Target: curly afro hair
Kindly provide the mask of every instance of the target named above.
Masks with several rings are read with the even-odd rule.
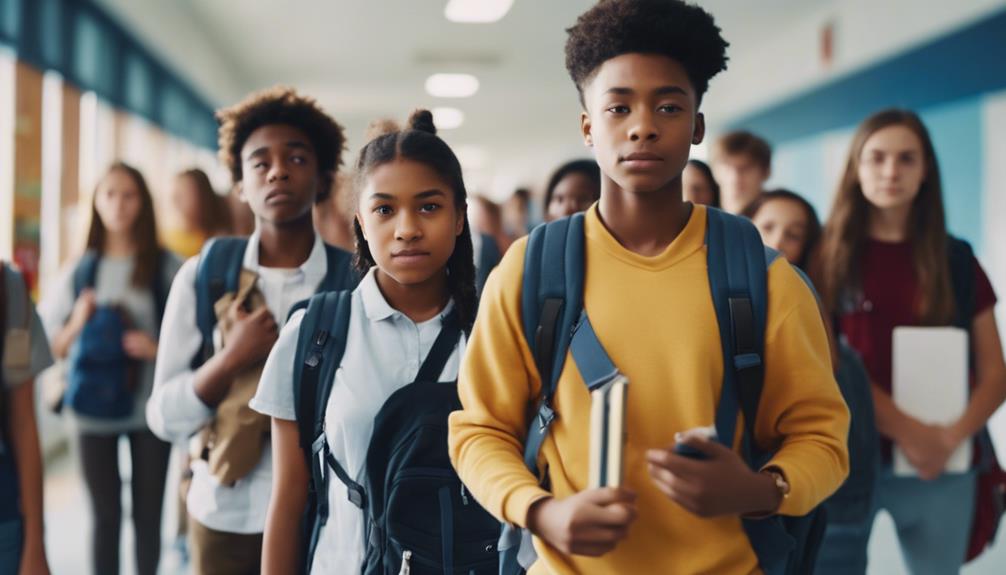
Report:
[[[304,132],[315,150],[320,172],[334,179],[335,174],[342,163],[342,154],[345,148],[344,128],[321,109],[314,99],[297,94],[292,88],[278,86],[254,93],[238,104],[218,111],[216,115],[219,125],[219,150],[220,158],[230,171],[234,183],[240,182],[243,177],[242,170],[241,151],[248,137],[261,126],[280,124],[292,126]],[[329,185],[315,197],[316,204],[323,201],[332,193]]]
[[[577,87],[583,104],[583,90],[596,71],[605,61],[626,53],[645,53],[665,55],[677,61],[683,66],[693,85],[699,104],[707,89],[709,80],[718,73],[726,69],[726,49],[729,45],[723,38],[711,15],[701,8],[678,0],[601,0],[598,4],[580,16],[575,25],[567,30],[568,36],[565,51],[567,69]]]

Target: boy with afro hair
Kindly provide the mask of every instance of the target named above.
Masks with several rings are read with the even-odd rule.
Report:
[[[707,208],[682,202],[681,176],[691,145],[702,142],[705,122],[698,108],[711,78],[725,68],[725,42],[709,13],[677,0],[603,0],[582,15],[569,31],[565,62],[580,95],[582,138],[593,149],[602,174],[601,200],[584,215],[584,307],[602,347],[628,381],[622,487],[588,488],[590,396],[568,352],[551,404],[555,417],[539,453],[538,466],[547,476],[543,483],[526,467],[521,453],[541,396],[542,382],[523,330],[521,297],[527,239],[514,243],[488,281],[458,382],[463,408],[450,419],[450,452],[460,477],[483,506],[501,520],[530,530],[538,556],[528,573],[692,573],[747,574],[765,570],[743,528],[741,518],[806,515],[839,486],[849,470],[846,444],[849,416],[832,375],[828,343],[814,295],[782,257],[769,266],[763,390],[753,433],[757,444],[776,453],[765,468],[750,469],[737,451],[689,430],[713,425],[724,374],[723,350],[709,286],[705,245]],[[676,442],[703,453],[702,460],[675,454]]]
[[[254,297],[243,298],[216,312],[219,319],[207,351],[197,318],[197,297],[200,258],[209,257],[211,245],[183,265],[174,281],[167,302],[161,334],[162,350],[156,361],[154,388],[146,409],[148,425],[162,439],[174,442],[194,440],[200,453],[191,463],[193,476],[187,497],[190,544],[196,575],[257,574],[260,569],[262,539],[272,482],[272,454],[267,434],[237,435],[235,441],[249,441],[253,459],[244,463],[246,469],[224,481],[222,467],[210,465],[215,447],[224,443],[219,434],[218,407],[231,397],[239,415],[231,420],[230,427],[262,424],[246,404],[247,388],[238,393],[238,379],[260,369],[277,338],[279,326],[293,305],[310,297],[323,284],[350,288],[355,281],[349,266],[350,255],[325,245],[312,225],[312,206],[329,196],[345,145],[343,129],[312,100],[286,88],[279,87],[256,93],[230,108],[218,111],[220,158],[230,171],[238,197],[252,209],[257,227],[244,246],[240,266],[242,282],[252,282]]]

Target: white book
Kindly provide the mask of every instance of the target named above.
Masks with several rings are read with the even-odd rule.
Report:
[[[896,327],[893,333],[892,397],[899,409],[926,424],[952,425],[965,411],[969,400],[969,366],[968,333],[962,329],[949,327]],[[966,441],[951,455],[946,467],[946,473],[962,473],[969,470],[972,458],[970,441]],[[917,472],[895,444],[894,455],[894,474],[901,476],[917,476]]]
[[[588,488],[615,487],[621,485],[623,477],[623,468],[624,446],[626,435],[625,420],[627,401],[627,379],[620,374],[610,382],[591,392],[591,403]]]

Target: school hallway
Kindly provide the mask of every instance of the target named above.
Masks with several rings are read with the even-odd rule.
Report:
[[[197,257],[210,242],[223,236],[253,238],[246,258],[228,258],[234,276],[254,287],[240,290],[249,309],[254,298],[267,308],[279,334],[288,315],[285,311],[327,283],[308,283],[309,261],[294,262],[294,248],[313,246],[311,254],[322,254],[323,243],[346,250],[346,259],[383,253],[363,224],[386,208],[378,205],[366,207],[382,195],[369,178],[385,165],[368,155],[378,135],[428,130],[407,120],[417,109],[428,110],[456,177],[442,179],[461,183],[450,198],[473,244],[462,234],[418,234],[419,239],[440,238],[454,250],[471,248],[472,254],[450,262],[463,261],[477,276],[474,290],[449,291],[438,300],[458,308],[459,295],[471,299],[471,316],[483,317],[502,309],[528,317],[524,301],[512,311],[508,305],[483,305],[476,302],[485,285],[490,295],[509,286],[503,258],[537,226],[590,208],[598,216],[594,230],[610,232],[607,244],[616,257],[603,260],[631,264],[660,256],[639,247],[651,245],[641,241],[633,251],[630,234],[620,235],[609,217],[593,207],[634,204],[636,211],[622,209],[622,231],[644,230],[670,242],[662,248],[669,254],[680,236],[663,237],[672,218],[646,222],[646,216],[683,215],[683,231],[691,221],[706,226],[709,220],[692,218],[700,203],[746,217],[769,246],[768,225],[777,240],[798,244],[801,257],[793,257],[780,248],[781,257],[806,272],[816,287],[799,284],[814,330],[802,333],[798,343],[810,343],[775,382],[790,379],[785,393],[771,387],[778,399],[793,406],[813,404],[794,400],[804,393],[817,399],[830,397],[829,466],[816,461],[801,485],[806,490],[830,483],[821,480],[829,475],[837,482],[842,437],[837,422],[845,420],[845,409],[831,385],[822,330],[832,326],[851,354],[862,360],[860,379],[851,384],[836,375],[839,391],[845,393],[858,382],[867,400],[858,404],[844,396],[854,420],[869,408],[870,417],[854,423],[850,436],[867,436],[877,445],[876,421],[904,413],[910,417],[887,419],[885,433],[898,437],[902,451],[925,452],[913,463],[932,463],[931,453],[963,442],[980,424],[962,416],[970,397],[969,379],[980,380],[987,392],[998,381],[995,377],[968,377],[998,370],[996,346],[987,345],[996,325],[999,334],[1006,334],[1006,0],[684,0],[715,25],[687,27],[689,33],[667,34],[684,16],[652,17],[671,4],[681,10],[680,2],[665,0],[665,5],[625,3],[640,19],[660,23],[649,33],[661,42],[695,42],[689,34],[710,34],[702,43],[667,50],[632,50],[612,56],[587,42],[570,56],[567,42],[579,16],[598,5],[599,0],[0,0],[0,261],[16,269],[43,319],[46,347],[60,349],[61,363],[36,376],[36,408],[44,465],[44,527],[47,560],[54,575],[89,575],[92,572],[90,502],[67,413],[79,408],[70,401],[63,415],[55,415],[47,404],[53,390],[67,391],[69,368],[85,370],[87,355],[78,352],[89,340],[82,335],[96,308],[120,308],[128,298],[142,313],[130,312],[142,320],[133,323],[128,316],[119,328],[145,332],[149,339],[146,353],[128,352],[126,338],[111,338],[111,347],[143,366],[142,394],[130,379],[135,373],[119,364],[114,367],[134,401],[130,418],[145,415],[143,424],[168,441],[184,442],[196,437],[208,465],[196,464],[202,474],[192,508],[230,536],[263,530],[267,497],[261,496],[270,486],[264,478],[243,466],[235,479],[221,479],[210,465],[220,407],[234,388],[289,391],[285,371],[281,377],[245,377],[258,368],[232,366],[210,378],[195,375],[225,349],[234,322],[221,321],[215,337],[206,333],[203,311],[214,308],[213,320],[225,318],[214,287],[225,283],[196,270],[195,264],[183,269],[194,281],[170,283],[179,276],[147,270],[145,254],[178,254],[178,263]],[[668,357],[668,370],[694,366],[698,377],[680,377],[700,391],[687,394],[687,400],[708,393],[714,396],[722,381],[709,375],[730,364],[730,354],[719,354],[733,345],[723,329],[722,343],[709,330],[663,329],[683,318],[667,311],[671,303],[689,307],[688,311],[704,309],[677,295],[678,281],[627,280],[627,273],[603,273],[593,266],[590,279],[612,279],[612,292],[586,287],[584,300],[608,305],[607,320],[625,322],[625,332],[595,326],[599,339],[631,347],[624,358],[609,354],[626,373]],[[906,123],[894,123],[862,137],[863,127],[890,108],[917,120],[923,135],[913,131],[907,138],[914,147],[888,154],[906,164],[926,156],[913,167],[920,180],[907,203],[895,207],[914,217],[917,197],[939,206],[938,217],[920,234],[910,226],[916,222],[905,215],[902,234],[876,234],[876,225],[884,208],[869,203],[862,174],[880,155],[865,142],[891,127],[896,131],[911,127]],[[77,268],[88,252],[99,254],[92,262],[113,260],[122,254],[107,252],[111,240],[98,205],[111,188],[109,176],[121,176],[119,167],[129,166],[140,174],[145,206],[152,212],[147,220],[137,215],[129,229],[134,244],[140,232],[157,229],[149,235],[146,253],[131,243],[122,250],[136,271],[127,284],[125,263],[104,279],[104,288],[99,290],[97,264],[93,268],[93,284],[82,288],[77,277],[88,274],[65,273]],[[266,172],[273,169],[255,159],[267,146],[244,147],[255,132],[294,127],[306,136],[307,144],[290,138],[282,141],[289,148],[310,147],[319,158],[319,171],[303,185],[303,194],[280,189]],[[518,376],[497,378],[507,383],[536,371],[527,363],[526,348],[538,345],[534,338],[509,330],[506,338],[465,335],[463,348],[468,355],[457,352],[459,366],[470,358],[463,373],[476,373],[474,366],[514,368]],[[593,103],[589,88],[607,63],[629,56],[628,60],[670,60],[672,68],[686,71],[680,80],[626,89],[621,83],[596,91],[605,98],[643,95],[651,100]],[[964,313],[956,331],[964,345],[943,353],[894,352],[894,328],[944,326],[949,320],[929,321],[943,305],[941,318],[963,308],[955,296],[966,293],[975,307],[973,317]],[[173,450],[164,490],[160,575],[183,575],[191,571],[177,548],[178,483],[182,473],[179,453]],[[880,513],[869,543],[869,575],[910,575],[901,552],[890,514]],[[355,348],[374,353],[360,354],[360,364],[389,371],[411,368],[423,333],[408,321],[402,321],[402,342],[416,342],[416,350],[404,343],[400,349],[383,348],[393,337],[377,337]],[[121,438],[117,456],[122,477],[121,575],[137,575],[130,486],[130,444]],[[711,403],[666,402],[685,416],[661,411],[659,425],[650,426],[642,410],[624,416],[630,423],[645,425],[657,435],[685,430],[688,425],[708,425],[719,413],[703,413]],[[961,572],[966,575],[1006,575],[1006,521],[1001,526],[997,543]],[[676,548],[692,549],[682,541],[693,535],[708,554],[695,554],[698,557],[736,557],[723,551],[723,539],[705,537],[705,531],[680,528],[695,517],[684,517],[683,506],[671,510],[683,514],[674,518]],[[877,258],[875,268],[866,269],[865,245],[896,244],[912,255],[897,260],[908,270],[891,281],[883,272],[895,269]],[[304,121],[309,127],[263,113],[263,124],[252,126],[257,107],[248,102],[257,99],[268,104],[277,98],[295,100],[293,110],[311,109]],[[979,286],[960,290],[958,259],[949,247],[966,243],[973,249]],[[123,414],[95,413],[94,428],[77,430],[93,439],[94,436],[110,437],[109,429],[137,429]],[[800,348],[789,339],[790,329],[764,330],[768,335],[754,349],[760,353],[752,365],[771,366],[767,359],[772,346]],[[1006,468],[1006,402],[986,420],[1001,463]],[[895,390],[895,365],[961,367],[953,372],[953,382],[942,374],[923,373],[914,379],[902,376],[900,398]],[[600,45],[617,44],[619,34],[646,36],[609,13],[603,21],[610,27],[593,39]],[[891,308],[874,302],[911,303],[910,293],[918,293],[919,309],[911,309],[908,318],[891,321],[890,334],[870,323],[882,324]],[[466,375],[461,383],[466,412],[478,412],[478,389],[493,378]],[[778,425],[763,426],[781,435],[779,446],[789,439],[786,423],[803,419],[802,407],[759,411],[778,412]],[[255,411],[255,423],[264,429],[258,437],[271,437],[270,417],[284,419],[241,398],[239,412]],[[681,558],[681,552],[625,553],[655,569]],[[262,346],[255,366],[264,365],[271,348],[289,351],[293,346],[275,346],[270,329],[250,330]],[[758,221],[757,210],[790,193],[802,209],[777,201],[775,209],[784,223]],[[670,351],[660,343],[659,335],[681,336],[682,345],[706,344],[703,337],[712,338],[713,348],[682,354],[676,340]],[[348,416],[354,451],[366,452],[371,431]],[[630,171],[655,169],[663,179],[653,186],[628,183]],[[407,316],[400,300],[394,304],[383,285],[373,289],[392,317]],[[872,398],[877,387],[891,393],[893,409],[876,417]],[[272,458],[262,458],[261,444],[233,457],[252,461],[253,465],[269,471]],[[292,210],[302,226],[270,220],[265,206]],[[397,384],[393,377],[348,377],[344,365],[331,369],[346,381]],[[100,497],[101,487],[113,484],[94,470],[107,471],[108,465],[89,466],[91,488]],[[494,475],[480,471],[463,478],[459,496],[477,492],[480,478]],[[753,297],[756,322],[801,314],[763,311],[760,298]],[[712,70],[727,66],[701,82],[685,58],[709,59],[699,64]],[[488,315],[474,333],[498,326],[515,326],[524,322]],[[497,417],[495,404],[509,389],[502,385],[485,394],[486,411]],[[575,455],[576,442],[555,449],[559,457],[584,463],[590,455]],[[673,378],[637,378],[662,400],[673,396],[655,383]],[[737,201],[742,171],[758,197]],[[316,258],[318,276],[340,275],[327,257]],[[86,287],[94,288],[91,315],[77,313]],[[87,461],[114,461],[113,441],[103,440],[100,458],[90,457]],[[789,486],[785,477],[777,477],[775,494],[785,506]],[[539,398],[498,403],[528,412]],[[652,193],[670,211],[625,194]],[[520,360],[493,354],[513,343],[520,348]],[[931,509],[923,504],[936,498],[905,496],[912,509]],[[756,473],[747,485],[742,475],[708,472],[710,477],[739,478],[737,483],[754,488]],[[866,297],[866,286],[896,294],[888,299]],[[399,149],[388,164],[408,165],[413,158]],[[715,270],[716,251],[703,248],[703,265]],[[963,533],[949,520],[939,523],[949,527],[937,539],[945,542],[948,534]],[[372,277],[396,278],[374,260]],[[815,370],[822,385],[815,388],[813,378],[797,376],[804,368]],[[491,532],[477,549],[489,549],[481,561],[497,559],[488,543]],[[140,530],[140,541],[148,543],[157,540],[153,529]],[[687,116],[691,122],[688,132],[668,128]],[[633,292],[637,287],[653,289],[654,303]],[[442,461],[454,481],[452,463],[463,476],[458,458]],[[138,278],[158,276],[164,284],[141,285]],[[811,292],[816,290],[823,301],[820,321]],[[673,96],[687,100],[684,107],[656,99]],[[633,396],[637,406],[657,406],[659,402]],[[301,209],[285,208],[289,196],[299,198]],[[459,278],[449,267],[431,272],[450,278]],[[356,416],[357,404],[332,402]],[[401,242],[401,229],[385,235],[386,241]],[[927,396],[933,404],[919,407],[910,400]],[[311,364],[271,360],[272,367]],[[0,410],[0,424],[19,421]],[[342,423],[342,413],[329,410],[324,415]],[[677,259],[659,272],[676,273]],[[204,265],[211,276],[225,266]],[[289,165],[300,166],[302,159],[290,154]],[[169,313],[166,294],[171,291],[175,303]],[[274,505],[295,515],[295,505]],[[635,444],[626,453],[656,446]],[[116,557],[111,545],[105,545],[105,557]],[[494,494],[503,492],[498,485],[483,487]],[[650,130],[640,145],[639,127]],[[264,439],[271,451],[282,442]],[[232,549],[252,550],[252,546],[229,544]],[[258,552],[245,552],[245,559],[257,560]],[[250,174],[261,171],[257,189]],[[696,385],[701,377],[708,377],[712,385]],[[136,485],[159,485],[141,477]],[[0,545],[0,575],[6,575]],[[935,400],[943,390],[952,401]],[[626,444],[639,436],[625,431]],[[844,202],[862,201],[854,211]],[[777,297],[789,306],[797,298]],[[643,273],[643,265],[633,265],[631,271]],[[559,399],[575,395],[564,388]],[[643,481],[625,481],[629,486],[645,485]],[[762,249],[753,250],[760,266]],[[926,411],[947,408],[940,416]],[[589,73],[579,74],[577,67],[589,67]],[[691,181],[700,191],[691,197]],[[156,259],[160,267],[173,257]],[[0,480],[17,476],[17,468]],[[640,74],[652,83],[655,74]],[[597,57],[601,62],[575,63]],[[178,351],[189,344],[197,351]],[[675,516],[653,513],[660,520]],[[668,144],[684,134],[677,146]],[[1006,335],[998,342],[1006,350]],[[639,473],[643,466],[626,466]],[[449,529],[455,536],[465,528]],[[928,175],[938,174],[935,186]],[[648,342],[650,353],[640,352]],[[345,533],[340,527],[327,533]],[[944,557],[957,557],[958,553],[945,553]],[[642,530],[644,535],[661,530]]]

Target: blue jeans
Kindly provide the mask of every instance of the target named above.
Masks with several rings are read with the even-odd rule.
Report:
[[[866,520],[860,523],[829,523],[818,557],[816,573],[820,575],[845,575],[866,573],[867,549],[876,513],[882,509],[887,510],[893,518],[903,556],[912,575],[958,575],[965,558],[974,511],[976,476],[974,472],[944,475],[930,482],[911,477],[896,477],[889,466],[882,469],[879,475],[872,512]]]
[[[23,542],[22,525],[22,520],[18,518],[0,523],[0,573],[7,574],[12,574],[17,573],[19,568]]]

